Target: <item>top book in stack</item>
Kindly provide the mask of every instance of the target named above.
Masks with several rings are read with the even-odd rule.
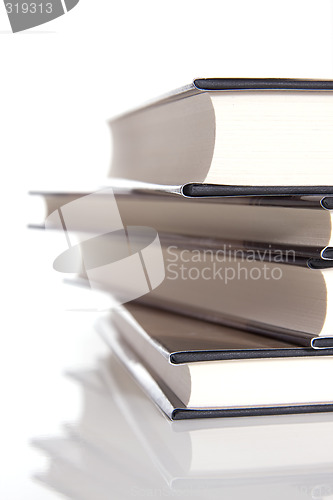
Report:
[[[274,79],[202,79],[132,112],[123,115],[111,121],[114,148],[113,163],[109,176],[162,185],[183,185],[183,194],[191,196],[209,195],[286,194],[333,194],[333,81]]]

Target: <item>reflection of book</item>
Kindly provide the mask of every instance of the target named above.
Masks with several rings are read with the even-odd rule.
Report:
[[[109,461],[91,446],[77,442],[71,438],[65,441],[43,442],[36,445],[51,458],[49,468],[46,472],[35,475],[35,478],[46,486],[51,488],[74,500],[109,500],[115,498],[123,500],[133,498],[136,492],[152,492],[164,485],[153,476],[145,476],[132,480],[130,465],[119,470],[114,463]],[[67,455],[76,455],[75,459]],[[138,462],[134,467],[140,466]],[[100,473],[102,468],[104,474]],[[167,487],[164,488],[167,493]]]
[[[308,498],[309,493],[329,491],[332,485],[332,421],[328,415],[310,415],[231,419],[194,420],[179,422],[170,422],[156,408],[113,356],[99,362],[99,371],[72,372],[71,376],[81,383],[84,397],[83,413],[77,423],[65,427],[71,434],[61,438],[45,438],[34,442],[51,458],[49,470],[37,477],[45,484],[73,499],[82,500],[105,500],[111,498],[131,499],[135,493],[147,499],[150,495],[170,497],[177,495],[206,500],[208,487],[210,498],[221,498],[221,494],[234,499],[253,498],[263,499],[270,498],[272,490],[282,498]],[[122,447],[120,456],[119,443]]]
[[[127,462],[118,457],[118,450],[111,447],[112,453],[108,454],[101,448],[97,447],[93,441],[89,441],[76,436],[65,436],[63,437],[46,438],[33,441],[33,445],[57,461],[66,462],[69,466],[81,471],[93,480],[98,482],[106,488],[110,488],[112,484],[118,485],[118,490],[120,490],[119,484],[125,480],[129,482],[133,485],[143,486],[146,484],[145,477],[149,478],[149,469],[145,469],[141,466],[144,461],[133,462],[129,455]],[[110,427],[109,432],[112,432],[114,428]],[[141,455],[136,456],[137,461]],[[123,437],[123,447],[124,445],[124,435]],[[123,456],[127,453],[123,451]]]
[[[172,419],[220,416],[255,415],[282,413],[297,413],[330,411],[333,407],[331,380],[333,368],[333,356],[322,355],[328,351],[293,349],[290,345],[275,343],[270,339],[265,346],[265,340],[236,330],[231,333],[230,329],[204,323],[161,311],[134,305],[116,308],[114,315],[114,325],[110,317],[100,320],[98,329],[102,336],[117,356],[165,413]],[[204,334],[206,327],[208,338],[206,345]]]
[[[52,458],[52,459],[47,470],[37,474],[33,477],[44,486],[59,493],[72,500],[110,500],[110,490],[105,488],[96,481],[93,480],[79,469],[71,465],[65,461],[56,460]]]
[[[36,479],[43,485],[59,493],[72,500],[108,500],[116,498],[115,493],[122,500],[128,500],[136,497],[145,498],[174,498],[176,494],[178,498],[195,498],[202,500],[206,500],[208,491],[198,488],[198,483],[183,484],[181,491],[167,488],[169,487],[161,485],[157,488],[143,488],[136,486],[129,488],[126,481],[122,483],[121,488],[117,488],[116,482],[106,488],[97,481],[93,481],[86,474],[64,462],[51,460],[48,470],[40,474],[34,475]],[[209,499],[220,499],[221,495],[234,500],[243,500],[247,498],[262,500],[269,498],[276,500],[283,498],[296,500],[321,499],[329,499],[332,491],[332,477],[328,474],[315,478],[311,476],[300,479],[294,478],[288,483],[281,482],[280,478],[276,478],[274,482],[261,484],[248,482],[233,484],[222,482],[214,488],[209,487]]]
[[[123,417],[102,378],[97,370],[71,372],[70,376],[82,385],[84,402],[82,414],[76,423],[64,425],[65,435],[35,439],[32,444],[52,459],[49,471],[37,476],[39,480],[72,498],[85,499],[110,499],[110,492],[116,498],[130,498],[135,490],[148,491],[160,487],[162,480],[158,475],[154,474],[154,469],[146,453]]]
[[[115,400],[110,393],[106,384],[99,371],[95,369],[90,371],[74,371],[68,372],[68,376],[78,382],[83,390],[83,405],[82,412],[79,419],[75,423],[65,424],[66,433],[75,439],[79,439],[82,444],[87,443],[91,445],[98,450],[103,450],[106,458],[114,460],[118,468],[129,469],[135,478],[137,475],[143,477],[148,473],[147,461],[142,453],[142,448],[133,431],[124,419],[117,405]],[[135,391],[128,388],[127,394],[130,398]],[[95,384],[97,378],[98,380],[98,386]]]

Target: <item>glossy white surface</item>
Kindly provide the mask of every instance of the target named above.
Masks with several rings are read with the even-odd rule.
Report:
[[[95,3],[82,0],[73,11],[43,27],[16,35],[11,35],[3,4],[0,9],[1,77],[0,108],[1,222],[1,302],[0,368],[1,400],[0,457],[1,465],[0,497],[9,500],[56,500],[64,497],[32,479],[35,473],[48,473],[49,459],[28,444],[34,438],[59,436],[63,422],[74,422],[82,413],[81,388],[62,376],[65,370],[93,365],[105,348],[92,329],[93,313],[64,312],[65,307],[74,307],[78,292],[65,291],[54,274],[51,264],[59,249],[47,244],[43,233],[27,232],[26,225],[29,221],[26,193],[31,189],[99,182],[109,167],[111,150],[107,119],[146,100],[188,83],[195,77],[233,76],[333,78],[332,1],[324,0],[315,4],[312,0],[283,0],[276,4],[261,0],[191,2],[170,0],[167,4],[150,0],[121,2],[105,0]],[[286,483],[278,478],[274,485],[264,482],[252,486],[240,481],[237,491],[226,486],[224,498],[328,498],[333,494],[328,480]],[[214,497],[197,488],[175,493],[156,471],[144,486],[132,483],[127,474],[133,470],[118,473],[109,468],[115,485],[108,486],[108,498],[126,499],[127,491],[139,498],[184,497]],[[75,469],[69,470],[60,463],[54,468],[55,483],[73,481],[79,487],[84,483],[86,498],[99,499],[93,485]],[[132,443],[125,434],[123,449],[128,449]],[[81,498],[82,487],[72,497]]]

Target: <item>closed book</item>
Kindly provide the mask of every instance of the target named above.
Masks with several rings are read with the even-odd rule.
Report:
[[[161,246],[156,246],[147,263],[150,267],[148,273],[153,281],[155,277],[150,265],[155,262],[162,262],[165,274],[159,285],[151,288],[145,294],[135,295],[141,303],[216,323],[255,332],[299,345],[310,346],[317,348],[329,348],[333,346],[332,333],[333,269],[329,261],[321,268],[310,268],[307,261],[300,261],[290,254],[287,260],[281,255],[266,259],[243,250],[230,252],[213,245],[201,246],[196,239],[185,238],[181,241],[160,235]],[[81,253],[84,262],[88,263],[92,255],[98,256],[98,248],[102,248],[105,256],[119,255],[124,256],[136,254],[142,250],[144,239],[140,233],[140,227],[132,231],[129,246],[126,238],[109,235],[102,236],[81,245]],[[88,271],[90,283],[110,293],[122,303],[129,297],[134,296],[138,281],[129,274],[125,280],[124,274],[116,275],[109,266],[101,264]]]
[[[206,417],[331,411],[333,407],[333,395],[330,381],[333,370],[333,352],[307,349],[293,350],[291,345],[275,343],[270,338],[265,348],[263,338],[211,325],[205,331],[206,323],[177,317],[163,312],[132,305],[115,309],[112,320],[108,317],[100,321],[98,329],[115,354],[167,415],[173,419]],[[179,346],[183,343],[187,348],[173,351],[172,345]],[[238,347],[235,348],[236,338],[240,334]],[[204,349],[205,333],[209,339]],[[197,347],[190,349],[191,343]]]
[[[240,194],[255,192],[265,193],[268,186],[280,194],[295,192],[306,194],[308,186],[319,186],[332,192],[333,178],[332,168],[333,146],[332,138],[333,130],[333,81],[266,79],[200,79],[187,86],[114,119],[110,122],[113,138],[113,161],[109,176],[167,185],[186,185],[186,193],[204,194],[211,188],[211,194],[225,193],[238,186]]]
[[[178,186],[168,189],[162,185],[157,186],[134,182],[116,182],[114,179],[109,187],[113,192],[124,226],[132,226],[136,225],[154,227],[158,232],[171,233],[177,235],[233,242],[234,246],[265,250],[273,250],[285,253],[290,250],[301,256],[328,259],[333,259],[333,209],[333,196],[324,195],[246,196],[186,196]],[[67,223],[69,230],[90,232],[94,234],[104,234],[110,231],[107,216],[109,192],[96,186],[95,190],[91,187],[84,190],[34,191],[32,201],[35,205],[35,211],[30,222],[35,227],[44,227],[45,220],[51,213],[72,202],[77,202],[77,209],[71,211],[71,216]]]

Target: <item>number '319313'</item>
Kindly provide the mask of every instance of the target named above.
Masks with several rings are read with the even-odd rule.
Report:
[[[6,8],[8,14],[15,13],[20,14],[18,13],[29,14],[27,13],[33,14],[52,13],[52,3],[45,3],[47,4],[39,3],[27,3],[25,2],[21,4],[17,3],[7,3],[5,4]]]

